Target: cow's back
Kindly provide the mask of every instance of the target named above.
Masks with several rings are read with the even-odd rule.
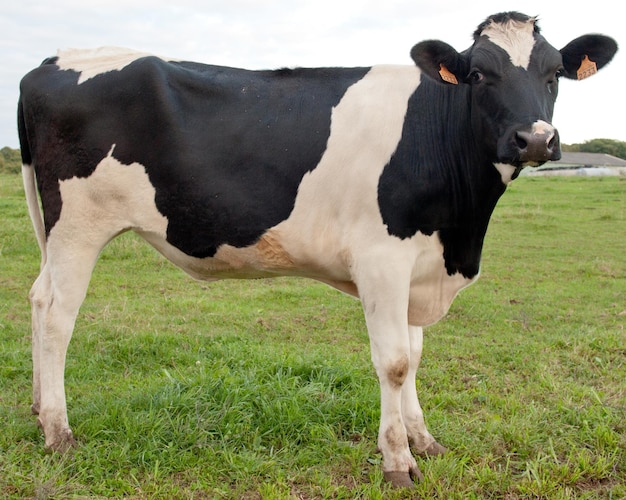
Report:
[[[324,152],[330,133],[331,113],[349,86],[363,77],[369,69],[302,69],[270,71],[253,71],[178,61],[169,61],[139,53],[128,53],[100,59],[94,52],[95,63],[86,53],[62,53],[46,62],[23,78],[21,101],[22,143],[25,163],[32,163],[36,169],[45,215],[46,231],[50,231],[61,215],[58,182],[76,177],[87,179],[111,152],[122,165],[142,165],[155,191],[156,207],[168,220],[167,241],[186,254],[195,257],[213,256],[221,244],[243,247],[253,243],[266,231],[288,217],[293,207],[298,187],[305,173],[315,168]]]

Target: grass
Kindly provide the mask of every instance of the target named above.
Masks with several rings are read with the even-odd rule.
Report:
[[[42,437],[31,414],[30,312],[26,298],[40,261],[18,176],[0,175],[0,411],[0,496],[8,498],[316,498],[567,499],[626,498],[626,179],[520,178],[508,189],[494,215],[486,241],[481,280],[458,297],[446,319],[425,331],[425,356],[418,374],[419,395],[431,432],[451,450],[446,457],[418,461],[426,478],[414,491],[392,490],[383,482],[376,442],[379,414],[378,387],[359,303],[318,283],[297,279],[219,282],[211,285],[193,282],[132,235],[124,235],[107,247],[99,262],[70,346],[66,377],[69,417],[80,447],[66,455],[44,453]]]

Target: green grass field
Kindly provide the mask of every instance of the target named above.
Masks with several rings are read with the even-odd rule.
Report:
[[[444,457],[418,461],[426,479],[413,490],[392,490],[383,482],[376,442],[379,415],[378,384],[370,362],[367,336],[359,303],[323,285],[299,279],[227,281],[209,285],[192,281],[130,233],[109,245],[98,264],[70,346],[66,375],[69,417],[80,447],[65,455],[45,453],[42,436],[31,413],[30,313],[26,295],[38,272],[39,259],[18,176],[1,175],[0,183],[0,498],[297,498],[378,499],[429,498],[452,499],[626,499],[626,178],[522,178],[513,183],[496,210],[486,239],[481,280],[458,296],[447,318],[425,331],[425,351],[418,377],[419,395],[431,433],[451,451]]]

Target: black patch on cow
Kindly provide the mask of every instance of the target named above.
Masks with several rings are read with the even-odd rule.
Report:
[[[58,181],[75,177],[88,177],[115,144],[113,156],[124,164],[141,163],[155,188],[157,209],[168,219],[167,241],[186,254],[197,257],[213,256],[222,243],[242,247],[252,244],[268,229],[290,216],[302,177],[317,166],[325,150],[330,131],[331,113],[349,87],[365,75],[370,68],[283,69],[276,71],[251,71],[185,62],[170,63],[151,57],[137,60],[122,70],[105,73],[77,85],[78,73],[60,70],[50,63],[33,71],[21,82],[25,122],[46,124],[27,132],[30,152],[37,160],[35,165],[45,213],[45,225],[48,233],[59,218],[61,206]]]
[[[487,149],[481,146],[480,132],[470,127],[470,86],[441,86],[424,77],[420,85],[410,99],[400,142],[379,180],[378,198],[381,215],[390,235],[404,239],[414,236],[418,231],[429,236],[437,231],[444,248],[444,258],[447,271],[450,275],[459,272],[469,278],[476,276],[479,270],[483,242],[490,216],[505,188]]]

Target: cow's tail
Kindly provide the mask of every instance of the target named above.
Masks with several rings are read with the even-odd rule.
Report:
[[[41,269],[43,269],[47,259],[45,230],[43,218],[38,198],[34,165],[26,129],[21,98],[18,104],[18,131],[22,163],[22,176],[28,210],[35,234],[41,253]]]

